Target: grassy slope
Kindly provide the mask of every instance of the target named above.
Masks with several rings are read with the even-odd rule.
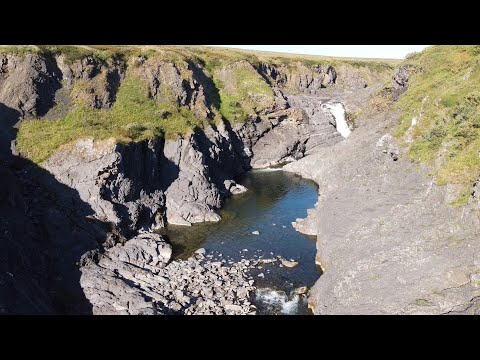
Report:
[[[177,63],[188,60],[203,64],[206,72],[212,79],[216,87],[215,94],[209,94],[216,108],[217,120],[220,115],[232,122],[243,122],[259,108],[273,104],[274,96],[272,90],[262,77],[253,69],[240,67],[235,70],[233,89],[224,85],[216,76],[219,69],[240,60],[246,60],[255,65],[261,62],[286,65],[293,68],[298,62],[308,66],[329,63],[335,66],[347,63],[359,68],[367,67],[373,70],[392,70],[397,60],[346,59],[250,51],[198,46],[99,46],[0,46],[0,53],[13,53],[24,57],[28,53],[51,54],[62,54],[68,63],[72,63],[86,56],[94,56],[107,64],[114,60],[127,65],[131,57],[140,55],[147,58],[156,58]],[[63,118],[50,121],[38,119],[23,122],[19,130],[18,141],[18,148],[21,153],[37,163],[44,161],[60,146],[82,137],[93,137],[97,139],[112,137],[123,142],[138,141],[156,136],[174,137],[178,134],[184,134],[196,127],[203,127],[208,120],[196,118],[189,109],[177,106],[173,100],[159,103],[149,98],[146,84],[131,71],[127,70],[126,80],[122,82],[114,106],[109,110],[94,110],[83,105],[79,95],[72,111]],[[72,95],[89,86],[81,81],[76,82]],[[98,75],[92,82],[102,81]]]
[[[17,138],[19,148],[23,155],[36,162],[41,162],[49,157],[59,146],[70,142],[82,137],[92,137],[96,139],[103,139],[113,137],[121,142],[139,141],[157,136],[173,137],[178,134],[185,134],[191,129],[202,125],[202,120],[196,118],[188,108],[174,106],[173,102],[164,102],[160,104],[148,97],[148,89],[146,84],[134,74],[129,74],[119,89],[116,101],[110,110],[101,109],[97,110],[84,106],[80,103],[64,118],[52,121],[37,119],[23,122]]]
[[[412,131],[413,141],[408,151],[411,158],[434,165],[437,182],[441,185],[449,183],[458,185],[460,193],[457,202],[461,203],[467,200],[473,182],[480,177],[480,54],[480,46],[434,46],[416,55],[405,62],[421,67],[422,71],[411,78],[408,91],[400,97],[398,106],[404,111],[395,134],[402,140],[411,124],[414,115],[419,121]],[[423,109],[421,117],[419,112],[423,105]]]

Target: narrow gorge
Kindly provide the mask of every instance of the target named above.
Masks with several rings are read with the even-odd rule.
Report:
[[[480,175],[478,98],[479,54],[477,47],[434,46],[404,61],[301,57],[191,46],[0,46],[0,168],[2,183],[0,194],[0,314],[262,314],[274,311],[264,308],[265,300],[281,305],[280,313],[291,313],[294,299],[297,313],[306,313],[307,305],[314,314],[411,314],[478,313],[480,309],[479,179]],[[305,218],[288,218],[304,212]]]

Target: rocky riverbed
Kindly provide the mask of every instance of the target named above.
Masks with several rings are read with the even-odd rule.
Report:
[[[280,266],[289,261],[279,256],[267,258],[258,255],[235,262],[217,253],[208,254],[203,248],[198,249],[189,259],[171,261],[172,249],[161,235],[150,233],[139,235],[123,244],[119,243],[108,250],[97,259],[86,256],[82,260],[84,265],[82,269],[81,284],[87,298],[93,306],[93,314],[194,314],[199,315],[216,314],[239,315],[247,314],[252,315],[257,314],[257,307],[251,303],[257,289],[254,276],[262,278],[269,267]],[[297,290],[297,294],[305,294],[306,288]]]

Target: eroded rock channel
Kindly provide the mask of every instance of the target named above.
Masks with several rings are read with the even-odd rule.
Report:
[[[347,113],[355,113],[367,102],[391,68],[383,65],[373,70],[364,65],[361,70],[348,63],[315,65],[299,63],[292,66],[234,59],[225,63],[210,63],[192,56],[173,61],[157,57],[135,56],[127,60],[116,57],[108,61],[90,56],[68,62],[62,54],[0,55],[0,114],[9,121],[2,121],[1,153],[2,170],[9,185],[2,188],[1,220],[2,242],[2,312],[13,313],[174,314],[220,314],[307,313],[305,299],[309,289],[321,274],[315,264],[315,240],[295,231],[291,223],[309,214],[318,197],[316,185],[297,176],[277,171],[250,172],[296,162],[345,141],[354,127],[346,122]],[[36,134],[21,128],[33,117],[41,124],[60,126],[50,136],[63,131],[72,136],[53,149],[47,148],[38,153],[29,142]],[[154,107],[152,123],[131,122],[120,128],[112,119],[121,123],[124,109],[137,104]],[[84,106],[95,119],[80,118],[81,135],[61,125],[69,121],[65,114],[74,113]],[[186,121],[189,129],[180,131],[169,124],[180,118]],[[144,95],[133,94],[133,101],[127,102],[129,92],[145,89]],[[103,121],[111,128],[97,139],[97,132],[105,131]],[[17,121],[20,121],[20,138],[15,141]],[[162,131],[152,137],[155,126],[163,126]],[[201,126],[190,124],[191,119],[202,120]],[[134,138],[144,131],[150,136]]]

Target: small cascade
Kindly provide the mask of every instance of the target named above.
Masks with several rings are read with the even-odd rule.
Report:
[[[337,131],[346,139],[351,133],[351,131],[346,120],[346,112],[343,104],[339,102],[334,102],[332,103],[323,103],[321,106],[322,110],[329,111],[334,118],[335,118],[336,126]]]
[[[256,302],[268,307],[271,313],[276,313],[281,314],[288,315],[297,314],[300,300],[300,296],[293,292],[290,297],[283,291],[276,290],[269,288],[261,288],[256,290],[255,297]]]

